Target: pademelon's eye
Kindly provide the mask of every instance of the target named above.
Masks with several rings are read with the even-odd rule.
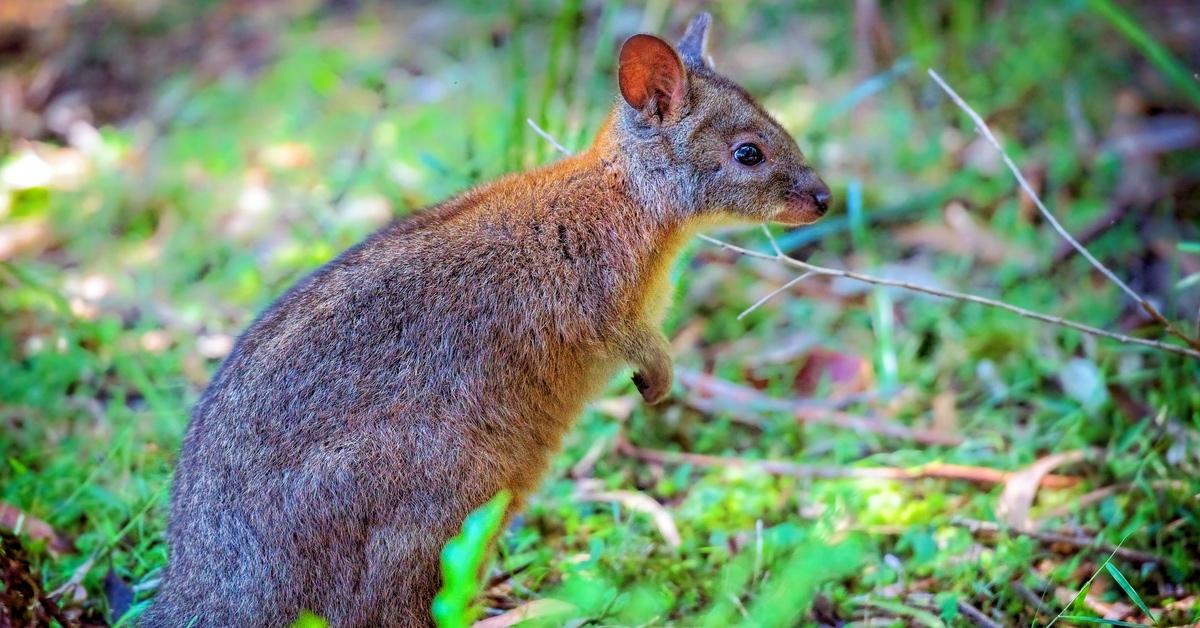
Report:
[[[740,163],[747,166],[753,166],[763,162],[763,155],[760,149],[757,145],[750,143],[745,143],[738,146],[734,151],[733,155],[736,160]]]

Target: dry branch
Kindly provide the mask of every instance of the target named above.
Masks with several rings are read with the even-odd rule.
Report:
[[[954,518],[952,523],[969,531],[976,536],[995,536],[1005,533],[1027,537],[1048,545],[1061,545],[1079,549],[1087,549],[1139,563],[1162,563],[1163,559],[1150,553],[1101,542],[1094,536],[1082,534],[1072,534],[1024,529],[1006,528],[997,523],[966,518]]]
[[[964,600],[959,600],[958,605],[960,612],[970,620],[972,624],[981,628],[1002,628],[1002,625],[993,620],[979,609]]]
[[[543,129],[530,118],[527,118],[526,121],[533,131],[553,146],[557,150],[564,155],[570,155],[573,153],[559,142],[548,132]]]
[[[1040,313],[993,299],[959,292],[929,287],[902,281],[881,278],[856,272],[814,265],[786,255],[766,254],[743,248],[703,234],[697,234],[699,238],[721,247],[746,256],[778,262],[812,274],[846,278],[875,285],[893,287],[940,297],[976,303],[1008,311],[1029,318],[1073,329],[1093,335],[1109,338],[1123,343],[1143,345],[1169,352],[1200,359],[1200,350],[1166,343],[1161,341],[1134,337],[1101,329],[1055,316]]]
[[[1200,341],[1182,332],[1148,301],[1132,289],[1096,258],[1065,229],[1048,209],[1030,185],[1014,162],[1003,148],[986,123],[933,69],[929,69],[928,74],[951,99],[954,103],[972,119],[977,129],[998,152],[1022,189],[1033,202],[1041,214],[1060,236],[1091,263],[1100,272],[1140,305],[1142,309],[1169,332],[1182,340],[1194,349],[1200,349]]]

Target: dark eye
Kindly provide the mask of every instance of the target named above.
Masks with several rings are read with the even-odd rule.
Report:
[[[742,144],[736,148],[733,154],[734,158],[740,163],[747,166],[753,166],[763,162],[763,155],[759,147],[751,143]]]

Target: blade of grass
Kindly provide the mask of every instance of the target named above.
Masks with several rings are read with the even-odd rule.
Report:
[[[1115,565],[1108,561],[1105,566],[1111,576],[1137,606],[1144,612],[1146,616],[1152,623],[1157,624],[1157,620],[1154,615],[1136,591]]]
[[[1132,17],[1109,0],[1089,0],[1090,7],[1102,17],[1150,60],[1173,86],[1188,97],[1196,107],[1200,107],[1200,81],[1195,80],[1192,72],[1163,46],[1142,28]]]
[[[541,90],[536,107],[538,124],[543,128],[550,128],[550,110],[555,93],[560,90],[565,94],[570,94],[570,82],[576,70],[568,60],[565,74],[563,71],[564,55],[563,51],[568,45],[575,16],[579,9],[578,1],[568,1],[553,25],[550,46],[546,54],[547,66],[541,80]],[[547,146],[542,143],[534,142],[535,161],[539,163],[545,159]]]
[[[1103,618],[1069,615],[1071,616],[1061,616],[1061,619],[1075,622],[1093,624],[1132,627],[1142,628],[1145,625],[1135,623],[1117,620],[1111,620]]]
[[[883,390],[894,390],[898,382],[897,361],[894,337],[894,321],[893,304],[890,295],[884,288],[877,286],[871,292],[872,326],[877,339],[876,362]],[[847,211],[850,227],[851,240],[856,252],[872,250],[869,244],[862,182],[857,178],[852,178],[847,185]]]
[[[1102,567],[1097,569],[1087,580],[1076,595],[1071,601],[1045,628],[1050,628],[1060,619],[1069,619],[1070,616],[1065,615],[1066,611],[1071,608],[1088,589],[1092,583],[1104,567],[1111,563],[1112,559],[1120,549],[1131,533],[1124,536],[1121,540],[1105,560]]]
[[[526,35],[522,25],[524,21],[521,16],[521,4],[512,0],[509,4],[511,14],[515,17],[509,39],[509,68],[511,84],[510,99],[510,116],[508,128],[506,170],[510,172],[522,170],[528,156],[526,152],[526,135],[525,120],[528,116],[527,109],[528,72],[525,65],[527,61],[522,40]]]

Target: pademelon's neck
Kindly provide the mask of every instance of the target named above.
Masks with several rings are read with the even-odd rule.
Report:
[[[622,143],[632,140],[624,137],[619,110],[614,110],[604,121],[592,145],[578,156],[582,163],[602,170],[602,178],[614,199],[605,210],[618,214],[611,217],[611,224],[624,232],[621,239],[629,245],[631,301],[632,314],[656,327],[663,321],[673,290],[670,280],[670,271],[685,245],[706,222],[676,200],[677,192],[644,171],[645,167],[635,163],[636,156]]]
[[[665,315],[673,291],[670,281],[671,268],[686,244],[699,230],[714,223],[714,216],[696,213],[678,182],[679,173],[646,165],[637,145],[648,140],[634,137],[619,109],[608,114],[589,148],[548,165],[534,176],[547,178],[553,187],[564,190],[575,202],[581,225],[590,224],[593,232],[599,224],[607,234],[593,233],[604,246],[621,248],[612,252],[609,264],[591,269],[596,272],[617,272],[618,293],[613,295],[627,314],[657,326]]]

